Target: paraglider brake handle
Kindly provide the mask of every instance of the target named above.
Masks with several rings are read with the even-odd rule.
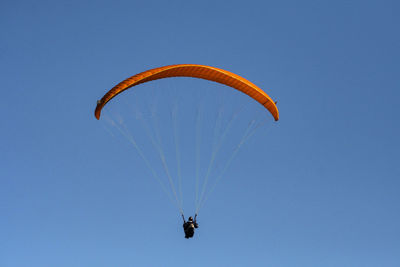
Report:
[[[181,214],[184,222],[185,222],[185,219],[183,214]]]

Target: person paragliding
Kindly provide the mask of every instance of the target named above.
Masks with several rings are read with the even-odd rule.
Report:
[[[193,218],[190,216],[188,219],[188,221],[186,221],[183,214],[182,213],[183,222],[184,220],[183,227],[185,233],[185,237],[186,239],[191,238],[194,236],[194,229],[197,228],[198,228],[198,223],[196,222],[197,214],[195,216],[194,221]]]
[[[105,105],[116,96],[128,89],[144,83],[166,78],[179,77],[188,77],[202,79],[222,84],[237,90],[247,95],[267,109],[277,122],[279,119],[279,112],[275,101],[260,88],[248,80],[234,73],[218,68],[209,66],[194,64],[178,64],[154,68],[134,75],[122,81],[109,90],[97,103],[94,113],[96,120],[100,119],[102,110]],[[194,220],[190,216],[186,222],[181,205],[182,202],[178,197],[170,174],[166,165],[165,156],[162,150],[159,146],[161,145],[161,140],[152,141],[159,151],[160,157],[169,180],[172,190],[175,195],[177,208],[180,208],[183,220],[183,226],[186,239],[192,238],[198,225],[196,221],[197,215],[195,213]],[[122,130],[117,126],[118,130],[129,139],[153,173],[154,178],[159,179],[152,167],[150,162],[148,161],[132,136],[125,132],[125,126]],[[200,199],[195,200],[199,204],[196,208],[197,212],[201,204],[205,202],[204,195],[206,182],[208,178],[207,173],[203,187],[203,191],[200,195]],[[246,134],[233,153],[231,159],[247,137],[249,136],[246,130]],[[212,152],[212,161],[221,145],[216,145],[217,149]],[[230,121],[225,131],[229,130]],[[211,161],[209,167],[210,171],[213,162]],[[179,143],[175,140],[176,149]],[[216,127],[213,134],[218,132]],[[178,148],[177,151],[177,162],[179,162],[178,158]],[[252,121],[248,129],[251,130]],[[223,169],[229,165],[230,159],[227,164]],[[216,120],[215,125],[219,125]],[[179,136],[175,132],[175,137]],[[226,136],[224,132],[222,136]],[[159,181],[161,185],[163,181]]]

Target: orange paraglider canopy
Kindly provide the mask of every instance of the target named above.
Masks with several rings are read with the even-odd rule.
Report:
[[[254,84],[242,77],[231,72],[221,69],[204,65],[188,64],[181,64],[177,65],[172,65],[151,69],[135,75],[119,83],[104,95],[101,100],[98,101],[95,111],[95,116],[98,120],[100,117],[101,111],[108,101],[120,93],[129,88],[137,85],[143,83],[159,79],[173,77],[188,77],[199,78],[223,84],[236,89],[246,94],[264,106],[272,115],[276,121],[279,119],[279,112],[273,100],[261,89]]]

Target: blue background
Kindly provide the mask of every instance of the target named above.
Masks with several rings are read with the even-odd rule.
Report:
[[[1,127],[0,136],[0,266],[323,266],[400,266],[400,259],[399,104],[399,3],[395,1],[187,1],[0,1],[0,18]],[[96,100],[119,81],[150,68],[179,63],[203,64],[223,68],[243,76],[260,86],[278,103],[281,119],[264,134],[261,130],[240,152],[220,184],[199,216],[200,227],[192,240],[184,240],[179,214],[152,179],[132,179],[133,175],[148,176],[148,170],[123,138],[113,138],[93,116]]]

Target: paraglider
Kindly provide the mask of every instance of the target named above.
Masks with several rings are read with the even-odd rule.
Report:
[[[176,77],[189,77],[202,79],[222,84],[235,89],[245,94],[259,103],[267,109],[276,122],[279,120],[279,112],[275,102],[261,89],[251,82],[240,76],[225,70],[209,66],[193,64],[181,64],[177,65],[171,65],[148,70],[135,75],[119,83],[106,93],[97,103],[95,114],[96,119],[100,119],[102,109],[109,101],[119,94],[128,89],[144,83],[160,79]],[[203,192],[198,195],[196,190],[196,199],[197,207],[194,219],[190,216],[186,222],[182,208],[172,181],[171,176],[165,161],[165,156],[162,150],[158,149],[159,155],[163,162],[163,165],[169,180],[173,192],[184,222],[183,227],[186,239],[193,238],[196,227],[198,229],[197,216],[198,211],[204,200],[204,188],[207,181],[203,185]],[[250,134],[244,135],[237,147],[229,158],[228,162],[224,167],[228,166],[238,149]],[[131,136],[130,141],[136,148],[141,156],[145,161],[149,168],[150,164],[138,147],[136,142]],[[210,163],[205,180],[207,180],[212,163]],[[159,146],[160,142],[152,141],[155,146]],[[153,177],[158,178],[152,169]],[[254,121],[252,121],[248,130],[249,130]],[[120,129],[121,133],[124,131]]]
[[[197,213],[195,216],[194,221],[193,218],[190,216],[188,219],[188,221],[186,221],[183,214],[182,213],[183,222],[184,220],[183,227],[186,239],[193,238],[194,234],[194,229],[197,228],[198,228],[197,217]]]
[[[163,78],[178,77],[186,77],[199,78],[223,84],[236,89],[246,94],[264,106],[272,115],[276,121],[279,120],[279,112],[274,102],[263,90],[244,78],[240,76],[225,70],[209,66],[192,64],[180,64],[178,65],[173,65],[161,67],[145,71],[135,75],[119,83],[104,95],[97,103],[95,111],[95,118],[100,119],[101,110],[107,103],[109,101],[117,95],[126,90],[134,86],[147,82]]]

